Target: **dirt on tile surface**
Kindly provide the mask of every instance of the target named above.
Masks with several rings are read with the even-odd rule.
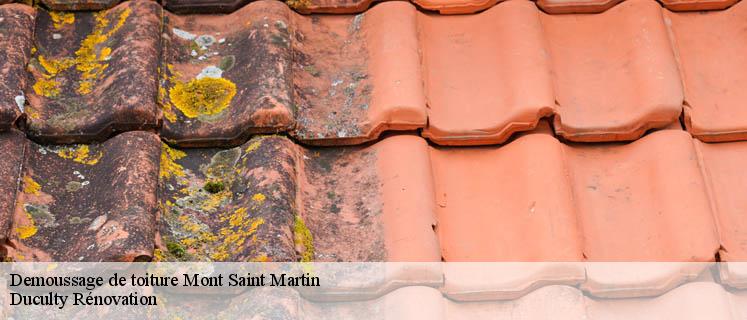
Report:
[[[0,131],[4,131],[11,127],[17,118],[24,112],[26,105],[26,98],[23,91],[28,81],[25,66],[29,59],[33,42],[33,34],[35,19],[35,10],[28,6],[18,4],[0,5],[0,45],[3,49],[0,53]]]

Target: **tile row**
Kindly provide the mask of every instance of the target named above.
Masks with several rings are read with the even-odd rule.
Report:
[[[741,192],[747,181],[740,164],[747,153],[747,142],[705,144],[681,130],[659,130],[629,144],[563,144],[547,132],[524,135],[502,147],[457,148],[431,147],[421,137],[397,134],[370,146],[339,148],[304,148],[281,136],[257,136],[240,146],[229,149],[175,149],[161,142],[153,132],[126,132],[99,144],[57,146],[35,144],[16,131],[3,133],[0,143],[7,156],[1,159],[0,225],[7,255],[14,260],[69,261],[123,261],[156,259],[166,261],[441,261],[712,261],[747,261],[747,225],[743,216],[747,203]]]
[[[358,13],[366,11],[374,4],[385,0],[285,0],[284,2],[299,13]],[[180,13],[229,13],[237,10],[255,0],[162,0],[157,1],[170,11]],[[594,13],[603,12],[625,0],[536,0],[537,6],[546,12],[554,14],[571,13]],[[410,0],[413,4],[425,10],[436,11],[442,14],[458,14],[475,13],[489,8],[504,0]],[[122,2],[122,0],[40,0],[39,2],[51,9],[64,11],[99,10],[111,8]],[[718,10],[730,7],[740,0],[658,0],[668,9],[674,11],[685,11]],[[15,2],[28,2],[24,0],[0,0],[0,4]]]
[[[740,3],[727,10],[702,13],[673,13],[648,0],[629,0],[601,14],[547,15],[529,1],[515,0],[502,2],[476,15],[444,16],[420,13],[409,2],[384,2],[359,15],[298,15],[279,1],[256,1],[227,16],[173,15],[151,1],[130,1],[103,12],[57,13],[15,4],[0,6],[0,45],[9,48],[0,54],[0,128],[8,128],[15,122],[34,140],[43,143],[83,143],[102,141],[119,131],[159,130],[161,137],[173,145],[189,147],[237,146],[255,134],[286,132],[302,143],[312,145],[344,145],[376,140],[381,132],[421,129],[423,136],[441,145],[474,145],[503,143],[516,133],[533,129],[542,117],[553,117],[555,133],[570,141],[621,141],[638,139],[645,131],[677,123],[682,112],[688,131],[703,141],[733,141],[747,138],[747,125],[741,106],[747,91],[740,90],[745,81],[744,39],[747,4]]]

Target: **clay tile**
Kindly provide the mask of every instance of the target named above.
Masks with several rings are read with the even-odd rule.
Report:
[[[723,141],[747,139],[747,113],[742,106],[747,97],[747,92],[742,89],[747,82],[747,58],[743,53],[747,48],[747,43],[735,40],[747,37],[747,3],[740,3],[727,10],[708,12],[678,13],[667,12],[666,16],[670,22],[671,29],[678,55],[685,91],[685,123],[688,130],[695,136],[704,141]]]
[[[17,261],[120,261],[149,260],[152,255],[155,235],[156,193],[157,184],[159,140],[155,134],[143,132],[128,132],[116,136],[101,144],[87,145],[48,146],[31,143],[25,157],[20,190],[17,197],[11,238],[12,252],[8,255]]]
[[[582,13],[596,13],[603,12],[623,1],[624,0],[537,0],[537,5],[544,11],[551,14]]]
[[[476,15],[455,16],[419,15],[420,34],[423,56],[427,96],[429,124],[422,134],[437,143],[466,145],[505,142],[513,132],[533,129],[541,117],[551,114],[554,104],[550,71],[537,8],[533,3],[526,1],[507,1]]]
[[[648,129],[665,126],[678,119],[682,108],[682,86],[660,7],[655,1],[631,0],[622,3],[603,13],[591,15],[556,15],[540,14],[549,47],[549,54],[552,60],[557,107],[555,121],[555,131],[567,139],[575,141],[601,141],[632,140],[638,138]]]
[[[41,0],[42,3],[51,10],[62,11],[96,10],[108,9],[116,5],[122,1],[120,0]]]
[[[426,122],[425,102],[423,93],[416,30],[416,10],[410,3],[394,1],[380,4],[362,14],[354,16],[304,16],[294,15],[294,30],[292,40],[294,62],[292,67],[294,94],[294,104],[297,108],[297,123],[292,135],[303,142],[311,144],[339,144],[358,143],[375,139],[382,130],[409,130],[424,127]]]
[[[441,14],[463,14],[474,13],[491,7],[502,0],[411,0],[424,9],[437,11]]]
[[[471,303],[458,302],[444,299],[446,319],[464,320],[479,319],[525,319],[529,320],[550,319],[568,320],[575,319],[586,319],[586,309],[587,299],[580,290],[570,286],[553,285],[542,287],[530,292],[526,295],[512,300],[501,300],[483,301]]]
[[[561,145],[555,138],[541,133],[522,137],[501,148],[476,148],[472,149],[454,148],[432,149],[431,155],[435,184],[438,221],[438,232],[444,261],[577,261],[582,259],[582,237],[577,225],[575,208],[565,167]]]
[[[25,107],[25,99],[23,91],[27,81],[25,66],[29,59],[31,49],[35,18],[35,10],[28,6],[19,4],[0,5],[0,45],[3,49],[0,54],[0,131],[7,130],[21,114]]]
[[[286,261],[439,261],[439,248],[432,227],[434,220],[428,195],[432,195],[428,182],[427,147],[424,140],[411,136],[393,137],[368,148],[336,149],[304,149],[281,137],[269,136],[254,138],[242,146],[231,149],[195,149],[179,150],[163,145],[161,166],[161,188],[163,192],[161,222],[162,249],[165,260],[213,260],[236,261],[257,260]],[[357,246],[348,245],[352,239]]]
[[[24,153],[27,147],[23,134],[17,131],[6,132],[0,133],[0,150],[3,150],[3,155],[0,159],[0,177],[4,177],[0,181],[0,241],[5,241],[10,233],[15,203],[15,198],[19,180],[21,173],[20,171]]]
[[[685,131],[663,130],[653,133],[635,142],[625,145],[572,145],[565,148],[570,177],[573,177],[572,190],[576,209],[584,235],[584,254],[591,261],[713,261],[719,245],[705,186],[691,138]]]
[[[333,13],[337,14],[346,13],[358,13],[366,11],[376,0],[285,0],[286,4],[298,12],[306,14],[309,13]]]
[[[288,8],[279,1],[257,1],[228,16],[206,16],[202,15],[182,16],[166,13],[165,18],[164,47],[162,60],[159,98],[163,113],[163,127],[160,134],[169,142],[184,146],[233,146],[244,142],[251,133],[272,133],[289,129],[294,125],[290,86],[291,66],[291,31]]]
[[[658,0],[668,9],[674,11],[691,11],[714,10],[719,10],[728,8],[738,2],[740,0]]]
[[[239,9],[251,1],[252,0],[161,0],[161,2],[166,9],[172,12],[179,13],[229,13]]]
[[[696,147],[702,159],[703,170],[707,180],[714,209],[721,246],[720,255],[722,261],[742,261],[747,262],[747,222],[744,218],[744,213],[747,208],[747,200],[741,191],[743,186],[747,185],[747,174],[743,169],[744,160],[747,155],[747,142],[717,143],[719,144],[703,143],[696,140]]]
[[[26,109],[28,134],[40,141],[57,143],[84,142],[107,139],[112,132],[154,128],[157,122],[156,94],[157,90],[156,73],[158,61],[161,7],[153,1],[127,1],[112,9],[95,13],[90,12],[66,13],[38,10],[36,28],[35,51],[29,63],[31,79],[25,90],[29,104]]]

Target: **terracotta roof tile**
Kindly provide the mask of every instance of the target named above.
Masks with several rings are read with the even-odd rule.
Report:
[[[126,261],[150,259],[154,245],[157,202],[156,198],[159,142],[155,134],[143,132],[128,132],[114,137],[99,145],[48,146],[27,142],[20,190],[17,196],[11,236],[9,256],[17,261]]]
[[[682,108],[682,88],[676,63],[662,15],[662,10],[656,2],[644,0],[629,0],[603,13],[594,15],[541,15],[542,21],[549,46],[549,55],[552,61],[556,99],[558,107],[555,123],[557,133],[570,140],[577,141],[634,140],[651,128],[663,127],[678,119]]]
[[[21,114],[26,102],[23,93],[27,80],[25,66],[28,61],[33,41],[33,32],[35,17],[34,9],[28,6],[17,4],[0,5],[0,47],[4,48],[0,54],[0,102],[0,131],[7,130]]]
[[[254,138],[242,146],[231,149],[195,149],[179,150],[164,146],[161,165],[161,183],[163,212],[161,216],[161,232],[166,260],[206,260],[229,261],[261,260],[280,261],[439,261],[439,247],[431,226],[435,224],[428,180],[427,147],[424,140],[411,136],[392,137],[367,148],[341,149],[304,149],[281,137],[270,136]],[[358,244],[353,248],[348,245],[351,238]]]
[[[67,11],[90,10],[98,10],[107,9],[113,7],[121,2],[123,0],[40,0],[45,6],[52,10],[59,11]]]
[[[459,16],[419,15],[420,34],[428,105],[429,126],[422,132],[424,136],[440,144],[472,144],[503,143],[513,132],[533,129],[540,117],[552,114],[554,105],[550,68],[544,41],[538,10],[533,3],[525,1],[506,1],[480,14]]]
[[[747,37],[747,1],[725,11],[682,13],[667,12],[666,16],[671,25],[672,34],[677,50],[685,91],[685,123],[692,134],[705,141],[717,141],[744,140],[747,136],[747,123],[744,119],[747,114],[742,106],[747,94],[742,88],[747,82],[747,76],[744,71],[747,67],[747,58],[740,53],[747,49],[747,44],[736,39]]]
[[[537,5],[544,11],[551,14],[582,13],[599,13],[605,11],[625,0],[536,0]]]
[[[106,139],[114,131],[121,131],[154,128],[157,123],[158,110],[155,101],[157,86],[155,74],[159,51],[160,7],[155,2],[145,0],[141,1],[129,1],[102,13],[60,13],[38,10],[36,25],[35,52],[32,57],[29,66],[32,79],[26,89],[28,124],[28,134],[41,141],[52,142],[83,142]]]
[[[26,143],[23,134],[16,131],[4,132],[0,134],[0,150],[3,150],[3,155],[0,159],[0,174],[3,178],[0,181],[0,241],[5,241],[10,233],[14,210],[16,193],[21,175],[20,169],[25,150]]]
[[[160,1],[167,10],[177,13],[229,13],[237,10],[253,0],[162,0]]]
[[[478,12],[491,7],[497,3],[504,0],[411,0],[416,4],[422,8],[428,10],[437,11],[441,14],[466,14]]]
[[[376,0],[285,0],[286,4],[298,12],[306,14],[311,13],[335,13],[339,14],[344,13],[350,14],[351,13],[358,13],[363,12],[369,8]]]
[[[667,9],[674,11],[693,11],[716,10],[725,9],[731,6],[740,1],[741,0],[659,0]]]

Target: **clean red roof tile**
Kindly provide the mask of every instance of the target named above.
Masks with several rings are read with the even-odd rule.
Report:
[[[438,230],[443,256],[446,261],[576,261],[582,259],[582,237],[577,225],[575,208],[564,163],[562,146],[554,137],[544,134],[524,136],[501,148],[485,148],[463,149],[455,148],[435,149],[431,151],[438,218]]]
[[[747,212],[747,198],[743,195],[744,188],[747,184],[747,174],[744,170],[744,160],[747,156],[747,142],[716,143],[718,144],[704,143],[696,140],[696,147],[702,160],[703,171],[709,188],[721,243],[720,256],[722,261],[747,261],[747,220],[744,213]]]
[[[727,8],[733,5],[740,0],[659,0],[667,9],[674,11],[693,11],[714,10],[718,10]]]
[[[463,14],[474,13],[491,7],[502,0],[411,0],[423,9],[437,11],[441,14]]]
[[[251,4],[228,16],[208,16],[200,15],[182,16],[166,13],[159,98],[163,109],[163,125],[161,133],[165,140],[181,145],[204,146],[237,145],[247,140],[249,134],[285,131],[293,126],[294,121],[289,80],[291,75],[291,54],[288,7],[278,1],[259,1]]]
[[[630,0],[622,3],[603,13],[590,15],[541,15],[553,68],[557,107],[555,122],[555,131],[567,139],[575,141],[635,140],[650,128],[663,127],[678,119],[682,108],[682,86],[660,7],[656,2],[645,0]]]
[[[710,271],[711,263],[675,262],[633,262],[628,261],[622,262],[594,262],[584,264],[585,268],[586,280],[580,285],[580,289],[595,297],[605,298],[654,297],[668,292],[684,283],[695,281],[701,276]]]
[[[26,148],[26,142],[22,133],[15,131],[6,132],[0,133],[0,150],[3,150],[3,155],[0,159],[0,176],[3,177],[0,181],[0,241],[5,241],[10,234],[13,217],[13,213],[15,206],[15,198],[21,173],[21,166]]]
[[[410,3],[394,1],[380,4],[362,14],[354,16],[307,16],[293,15],[293,33],[291,41],[294,59],[292,66],[294,93],[294,104],[297,109],[297,123],[292,135],[303,142],[313,144],[352,144],[375,139],[382,130],[408,130],[425,127],[426,121],[425,99],[423,92],[416,31],[416,10]]]
[[[623,1],[624,0],[537,0],[536,2],[539,7],[544,11],[551,14],[582,13],[598,13],[603,12]]]
[[[157,201],[156,197],[157,183],[159,140],[154,134],[143,132],[129,132],[118,135],[99,145],[44,146],[27,141],[21,188],[17,196],[9,256],[16,261],[126,261],[150,259],[154,247]]]
[[[667,12],[666,17],[670,21],[671,29],[678,55],[685,93],[685,123],[689,131],[695,136],[705,141],[717,141],[742,140],[747,138],[747,112],[744,107],[744,103],[747,99],[747,93],[743,89],[747,84],[747,58],[743,53],[747,48],[747,42],[739,40],[747,37],[747,2],[742,2],[727,10],[708,12],[678,13]]]
[[[506,141],[513,132],[533,129],[540,117],[552,114],[554,104],[549,64],[537,8],[530,1],[506,1],[480,14],[459,16],[419,15],[420,34],[427,96],[429,123],[422,135],[437,143],[460,145],[498,143]]]
[[[573,145],[565,148],[575,205],[584,235],[584,253],[589,260],[598,261],[712,261],[719,245],[705,186],[691,138],[685,131],[663,130],[653,133],[633,143],[619,146]]]
[[[161,189],[164,193],[161,233],[165,260],[203,260],[236,261],[256,260],[289,261],[439,261],[439,248],[432,226],[435,222],[432,212],[432,191],[428,182],[427,145],[423,139],[413,136],[394,136],[367,148],[327,149],[304,149],[281,137],[256,137],[242,146],[231,149],[188,149],[183,151],[164,146],[161,165]],[[350,246],[350,241],[355,241],[357,246]]]
[[[99,10],[111,8],[121,2],[121,0],[41,0],[39,1],[51,10],[62,11],[92,10]]]
[[[443,299],[445,319],[465,320],[480,319],[525,319],[529,320],[538,319],[557,319],[561,320],[586,319],[586,299],[581,291],[571,286],[552,285],[543,287],[533,291],[524,296],[509,300],[485,301],[465,303]]]
[[[127,1],[112,9],[98,13],[61,13],[38,10],[35,35],[35,51],[29,64],[32,79],[26,89],[28,124],[27,133],[41,141],[58,142],[79,142],[105,139],[115,131],[121,131],[154,128],[157,124],[157,106],[155,102],[157,89],[156,72],[159,47],[159,38],[161,7],[153,1]]]
[[[31,49],[33,42],[33,33],[35,17],[35,11],[31,7],[18,4],[0,5],[0,45],[3,49],[0,54],[0,131],[7,130],[22,112],[25,105],[25,98],[23,93],[27,80],[25,66],[29,59]]]

